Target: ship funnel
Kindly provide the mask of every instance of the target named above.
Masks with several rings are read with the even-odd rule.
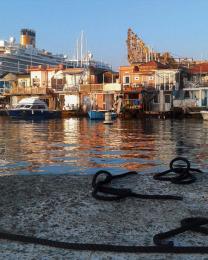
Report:
[[[21,32],[20,39],[20,43],[21,45],[26,47],[28,45],[33,45],[31,46],[35,47],[35,40],[36,34],[34,30],[28,29],[22,29]]]

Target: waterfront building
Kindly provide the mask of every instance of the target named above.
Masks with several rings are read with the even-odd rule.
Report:
[[[20,74],[17,74],[17,86],[22,87],[26,87],[24,88],[31,86],[31,81],[30,74],[28,73],[24,73]]]
[[[119,77],[122,87],[124,95],[124,106],[125,106],[131,109],[134,109],[159,112],[170,111],[172,107],[173,99],[174,95],[183,87],[182,82],[183,72],[182,74],[182,69],[176,69],[158,62],[156,61],[145,62],[147,63],[136,64],[132,64],[128,66],[121,66],[119,72]]]
[[[11,87],[16,85],[17,83],[17,75],[16,75],[12,73],[4,73],[4,74],[0,76],[0,94],[3,95],[3,94],[8,92],[11,88]]]
[[[203,62],[205,63],[200,63],[192,67],[189,71],[189,77],[185,79],[184,84],[184,99],[188,99],[193,100],[196,102],[192,102],[192,106],[201,107],[207,107],[208,105],[208,62]]]
[[[182,81],[183,77],[183,69],[167,68],[165,69],[159,69],[155,70],[155,83],[154,81],[156,92],[157,92],[153,100],[153,110],[162,111],[171,111],[173,108],[173,101],[176,97],[177,99],[178,94],[183,87]]]
[[[115,100],[118,94],[121,93],[121,86],[118,82],[117,77],[118,79],[118,73],[113,72],[108,70],[104,71],[98,71],[94,69],[93,70],[91,69],[89,73],[90,77],[88,77],[88,81],[83,81],[80,85],[80,101],[82,106],[85,111],[87,111],[91,109],[106,110],[110,110],[112,109],[115,102]]]
[[[194,105],[193,99],[194,95],[198,105],[206,104],[207,100],[207,94],[205,90],[196,92],[196,88],[194,87],[191,92],[189,91],[191,98],[184,100],[185,95],[183,89],[184,87],[188,88],[193,87],[193,78],[195,78],[195,82],[198,81],[196,74],[192,68],[200,67],[201,62],[195,61],[191,58],[183,57],[174,57],[174,55],[169,52],[160,53],[154,50],[151,46],[147,44],[129,28],[128,30],[126,43],[127,45],[127,54],[130,65],[128,66],[121,66],[119,72],[119,77],[124,94],[124,107],[125,107],[133,111],[138,110],[139,113],[141,110],[162,113],[168,111],[174,110],[175,107],[183,107],[186,102],[186,106]],[[203,74],[199,74],[202,81],[201,75]]]
[[[117,74],[114,73],[105,69],[91,67],[79,68],[67,68],[63,65],[53,66],[46,66],[40,65],[38,66],[32,66],[27,70],[29,74],[25,74],[17,75],[16,84],[10,88],[10,92],[6,94],[10,99],[10,105],[15,106],[20,99],[30,96],[37,96],[47,102],[49,109],[74,110],[81,109],[86,111],[92,108],[92,105],[98,109],[109,109],[113,107],[115,97],[114,94],[121,91],[120,84],[113,84],[116,80]]]
[[[6,105],[10,102],[9,97],[7,97],[7,95],[10,91],[11,89],[17,85],[17,75],[16,75],[12,73],[4,73],[4,74],[0,76],[0,109],[4,109]]]

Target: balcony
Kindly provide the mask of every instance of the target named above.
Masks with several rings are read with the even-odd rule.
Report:
[[[48,88],[46,87],[24,87],[19,86],[15,87],[12,87],[7,94],[8,95],[36,95],[47,94],[48,92]]]
[[[124,107],[128,109],[140,109],[142,108],[141,103],[142,102],[138,99],[124,99],[123,102]]]
[[[188,89],[199,88],[208,88],[208,82],[206,81],[200,81],[202,82],[198,81],[186,81],[184,84],[184,88]]]
[[[139,84],[135,85],[132,84],[127,86],[125,85],[123,85],[123,91],[126,92],[133,92],[131,91],[136,92],[140,92],[142,89],[142,85]]]
[[[80,85],[80,92],[87,92],[89,93],[94,92],[98,93],[96,92],[103,92],[103,84],[89,84],[85,85]]]

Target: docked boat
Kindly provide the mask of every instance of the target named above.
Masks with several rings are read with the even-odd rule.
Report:
[[[47,104],[42,100],[41,100],[37,97],[32,97],[28,98],[25,98],[19,101],[19,102],[15,108],[7,110],[7,113],[10,117],[15,118],[28,120],[33,119],[31,120],[38,119],[46,119],[57,118],[61,116],[61,112],[59,111],[53,110],[49,110]]]
[[[105,118],[105,113],[110,111],[104,110],[90,110],[89,112],[88,110],[88,115],[90,119],[95,120],[104,120]],[[117,117],[117,113],[113,112],[109,112],[111,113],[111,119],[115,119]]]
[[[204,110],[205,111],[200,111],[201,114],[204,120],[208,120],[208,111]]]

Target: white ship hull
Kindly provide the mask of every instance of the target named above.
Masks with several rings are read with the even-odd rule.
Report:
[[[79,67],[87,67],[91,66],[97,68],[106,70],[113,69],[109,65],[102,62],[97,62],[91,59],[83,59],[83,57],[79,58],[78,56],[76,60],[71,60],[67,55],[59,54],[53,54],[45,50],[37,49],[35,46],[35,31],[28,29],[21,29],[21,39],[20,44],[15,43],[14,37],[10,37],[9,41],[0,40],[0,76],[8,72],[16,74],[22,73],[26,73],[28,68],[31,66],[37,66],[41,65],[56,66],[60,64],[64,65],[66,68]]]
[[[24,54],[0,54],[0,75],[9,72],[16,74],[19,73],[25,73],[30,66],[47,65],[51,66],[55,66],[61,64],[65,65],[67,67],[74,67],[74,66],[73,62],[67,61],[63,59],[51,56],[52,57],[45,57],[40,54],[30,56],[23,53]]]

